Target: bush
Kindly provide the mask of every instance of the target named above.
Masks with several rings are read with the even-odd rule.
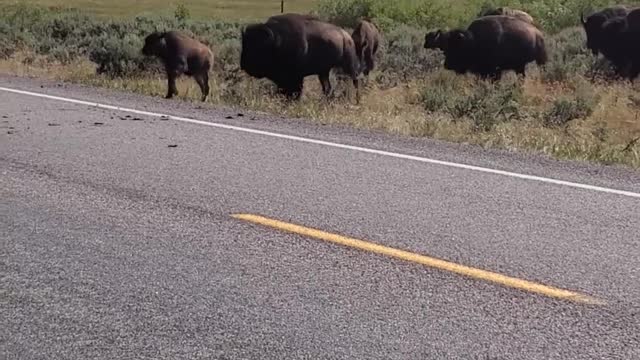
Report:
[[[432,51],[427,51],[423,48],[424,40],[424,31],[406,26],[402,26],[394,29],[385,35],[380,51],[378,66],[377,81],[384,87],[391,87],[414,79],[423,77],[428,73],[440,67],[442,60],[442,56],[440,52]]]
[[[592,114],[600,99],[598,95],[594,93],[591,85],[583,83],[578,85],[574,96],[570,98],[563,98],[555,100],[551,108],[544,114],[543,123],[546,127],[554,127],[565,126],[571,121],[578,119],[585,118]]]
[[[506,78],[500,82],[495,82],[474,79],[472,76],[464,77],[448,72],[441,72],[432,79],[431,85],[423,91],[421,99],[426,110],[430,112],[438,112],[448,114],[455,121],[468,119],[472,121],[476,130],[483,131],[491,130],[497,123],[521,119],[523,117],[520,111],[523,94],[523,89],[517,77],[512,77],[513,81]]]
[[[561,32],[553,36],[547,36],[545,43],[549,57],[549,61],[542,71],[542,80],[547,83],[562,82],[566,81],[579,75],[585,75],[590,68],[594,58],[585,46],[586,38],[582,28],[572,27]]]
[[[466,91],[467,85],[464,77],[459,76],[452,72],[446,71],[439,71],[430,79],[429,84],[422,92],[421,100],[426,110],[432,113],[439,112],[449,113],[449,109],[453,107],[456,98]]]
[[[497,83],[493,83],[489,81],[479,81],[469,94],[456,98],[447,111],[455,118],[468,118],[472,120],[476,130],[485,131],[491,130],[497,123],[515,120],[519,120],[521,117],[519,110],[523,92],[521,85],[517,81],[501,81]]]

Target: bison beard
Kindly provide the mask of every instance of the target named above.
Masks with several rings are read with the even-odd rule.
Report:
[[[334,68],[340,68],[352,79],[357,92],[357,98],[359,102],[359,84],[358,79],[359,65],[354,42],[350,35],[338,27],[319,20],[312,16],[296,14],[286,14],[270,17],[266,23],[249,25],[242,31],[242,46],[240,68],[254,78],[267,78],[274,82],[281,93],[291,99],[299,99],[302,93],[304,78],[310,75],[317,75],[322,86],[324,95],[328,96],[333,92],[329,77],[330,71]]]

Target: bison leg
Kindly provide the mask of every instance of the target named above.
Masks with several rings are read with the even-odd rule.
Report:
[[[516,66],[514,70],[515,70],[516,74],[521,75],[524,77],[525,76],[526,64],[524,64]]]
[[[333,89],[330,80],[330,73],[328,72],[324,72],[319,74],[318,73],[318,77],[322,87],[323,94],[328,98],[331,94]]]
[[[365,54],[364,58],[365,62],[364,75],[368,76],[370,72],[374,69],[375,63],[374,65],[373,49],[370,47],[368,47]]]
[[[632,64],[629,73],[629,79],[633,84],[633,82],[640,74],[640,60],[634,60]]]
[[[303,79],[295,79],[293,80],[289,80],[283,83],[278,83],[279,92],[286,96],[290,100],[299,100],[301,97],[303,89]]]
[[[208,72],[204,72],[200,74],[196,74],[194,77],[200,88],[202,93],[201,101],[205,102],[210,92],[209,81],[209,76]]]
[[[178,75],[176,72],[172,71],[168,71],[167,74],[168,82],[168,86],[166,98],[170,100],[173,96],[178,94],[177,88],[176,85],[176,79]]]

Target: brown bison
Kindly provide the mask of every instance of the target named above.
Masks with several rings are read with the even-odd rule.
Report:
[[[640,73],[640,8],[629,12],[626,16],[609,18],[602,26],[601,35],[603,40],[599,46],[600,52],[615,66],[617,74],[626,76],[633,81]]]
[[[534,20],[532,16],[526,12],[521,10],[509,8],[510,7],[499,7],[494,9],[490,9],[480,14],[480,17],[484,16],[501,15],[510,16],[514,17],[531,24],[534,24]]]
[[[275,83],[281,92],[289,98],[299,99],[302,93],[304,77],[311,75],[317,75],[322,86],[323,92],[327,97],[333,92],[330,80],[330,71],[334,68],[340,68],[352,78],[359,100],[359,88],[358,75],[360,67],[354,42],[350,34],[338,27],[308,15],[294,14],[283,14],[269,18],[265,23],[248,25],[242,32],[242,43],[240,68],[252,77],[269,79]]]
[[[380,45],[381,39],[381,35],[377,27],[372,23],[365,20],[359,21],[352,34],[352,38],[354,42],[363,73],[366,77],[374,69],[375,65],[374,59]]]
[[[439,49],[443,51],[446,50],[446,46],[448,39],[448,32],[439,29],[432,31],[428,32],[425,36],[424,49]]]
[[[626,6],[622,5],[610,6],[590,15],[585,19],[584,14],[581,13],[580,20],[585,31],[587,39],[586,44],[587,48],[595,55],[599,54],[604,40],[602,32],[604,23],[613,18],[618,17],[623,17],[628,14],[629,10]]]
[[[492,15],[478,18],[471,23],[466,30],[458,29],[452,30],[447,33],[447,42],[444,53],[445,57],[445,68],[460,73],[470,72],[485,77],[500,78],[502,71],[513,70],[524,76],[527,63],[535,61],[539,66],[547,63],[547,54],[543,33],[533,25],[510,16],[500,15]]]
[[[170,31],[168,32],[155,32],[149,35],[145,38],[145,42],[142,52],[145,56],[156,56],[163,62],[168,79],[168,89],[166,98],[171,98],[178,93],[176,87],[176,79],[182,75],[192,76],[200,87],[202,94],[201,100],[205,102],[210,92],[209,83],[209,72],[213,64],[214,56],[210,49],[205,45],[196,40],[176,31]]]

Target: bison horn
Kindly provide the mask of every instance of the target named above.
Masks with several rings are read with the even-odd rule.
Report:
[[[586,23],[585,19],[584,21],[584,16],[583,12],[581,12],[580,17],[581,22],[584,26]]]

